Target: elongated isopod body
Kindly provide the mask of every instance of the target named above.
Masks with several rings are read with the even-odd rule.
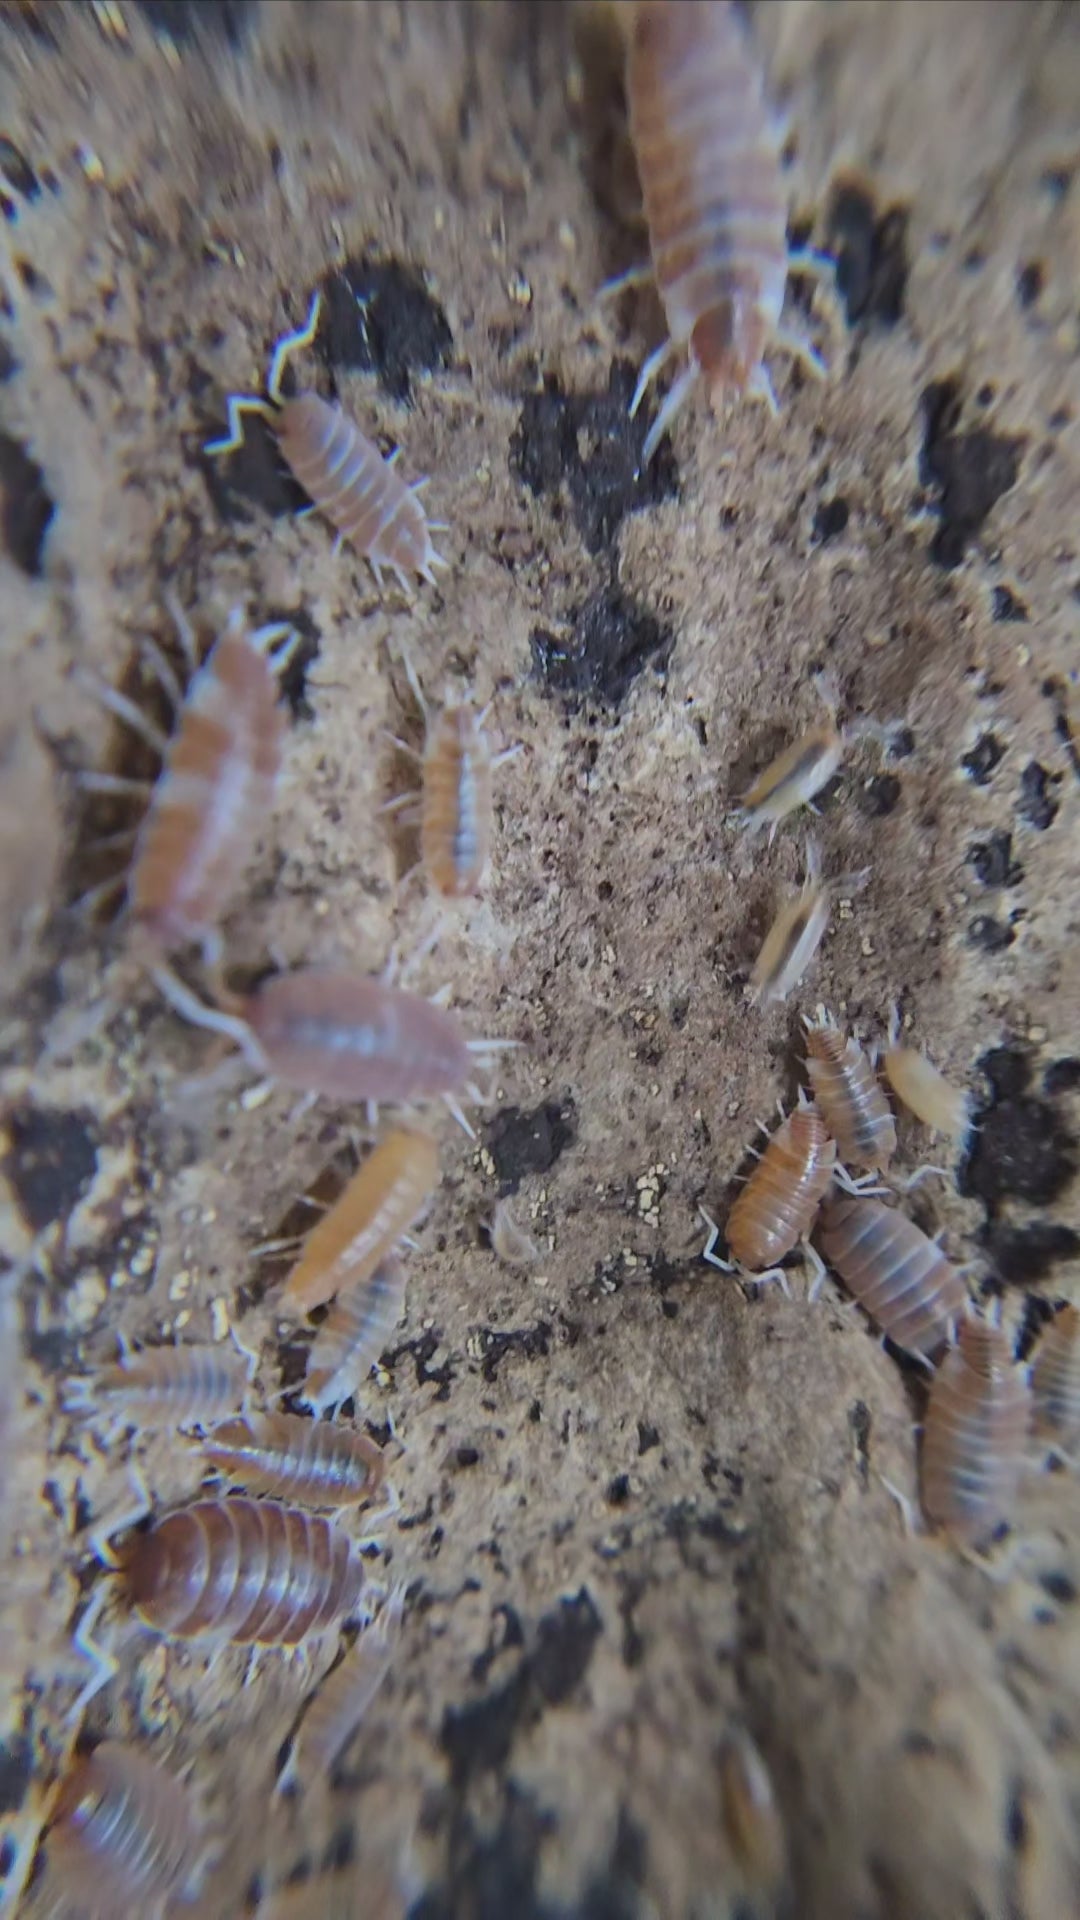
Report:
[[[246,1011],[251,1031],[275,1079],[297,1088],[345,1100],[406,1103],[420,1098],[455,1092],[466,1086],[484,1045],[468,1041],[455,1015],[418,995],[365,977],[312,969],[272,976],[250,997]]]
[[[811,847],[808,851],[806,878],[801,892],[781,909],[768,933],[751,973],[749,998],[762,1005],[783,1001],[801,980],[816,953],[827,927],[830,909],[829,891],[820,878],[816,853]]]
[[[786,234],[786,197],[780,162],[781,135],[766,106],[763,82],[736,8],[725,0],[644,0],[634,8],[628,53],[627,90],[631,129],[643,192],[655,278],[671,338],[645,363],[634,407],[653,377],[674,353],[686,348],[690,363],[675,382],[645,442],[644,457],[648,460],[698,374],[705,378],[715,408],[730,389],[760,397],[777,410],[762,354],[771,343],[779,344],[820,374],[822,363],[806,339],[780,324],[789,265],[821,274],[827,265],[818,254],[789,255]]]
[[[133,1534],[121,1545],[119,1556],[129,1600],[146,1626],[177,1639],[209,1638],[237,1645],[292,1646],[349,1615],[357,1607],[366,1578],[358,1547],[331,1519],[272,1501],[233,1496],[198,1501],[162,1516],[147,1532]]]
[[[206,445],[206,452],[228,453],[243,443],[242,414],[256,411],[271,420],[283,457],[299,483],[342,540],[349,539],[369,561],[378,580],[383,567],[391,567],[405,587],[413,571],[433,583],[439,560],[419,495],[424,481],[408,486],[378,449],[342,411],[310,390],[285,399],[280,389],[289,358],[317,338],[322,296],[315,294],[305,327],[280,339],[275,349],[267,382],[267,400],[232,395],[228,402],[229,435]]]
[[[331,1208],[307,1236],[302,1255],[287,1279],[280,1301],[285,1312],[308,1312],[340,1293],[363,1287],[423,1210],[438,1180],[438,1149],[433,1139],[426,1134],[400,1129],[387,1134],[372,1151]]]
[[[746,1730],[732,1726],[725,1735],[719,1756],[722,1816],[741,1885],[747,1895],[774,1900],[783,1886],[787,1870],[787,1844],[768,1769]]]
[[[91,1376],[71,1378],[64,1385],[64,1409],[90,1412],[111,1420],[144,1429],[205,1425],[218,1421],[244,1406],[252,1365],[241,1353],[211,1346],[183,1345],[123,1351],[119,1363],[101,1368]]]
[[[961,1145],[966,1138],[971,1126],[970,1104],[966,1091],[952,1085],[921,1051],[898,1046],[899,1019],[895,1009],[890,1027],[889,1044],[883,1063],[886,1076],[897,1098],[924,1124]]]
[[[437,892],[450,899],[477,893],[489,859],[492,813],[492,758],[488,741],[471,706],[463,704],[444,709],[431,727],[424,756],[421,813],[421,853],[426,873]]]
[[[927,1237],[906,1215],[871,1198],[833,1195],[823,1209],[819,1238],[823,1255],[870,1318],[889,1339],[906,1351],[928,1360],[949,1339],[969,1300],[963,1279],[935,1241]]]
[[[317,1414],[337,1406],[359,1390],[404,1314],[406,1285],[404,1266],[394,1254],[382,1258],[369,1279],[358,1284],[348,1284],[337,1294],[309,1352],[304,1382],[295,1397]]]
[[[778,824],[801,806],[808,805],[837,772],[844,756],[844,740],[835,725],[828,724],[807,731],[769,764],[744,796],[742,806],[748,826],[755,829],[764,824],[771,825],[770,842]]]
[[[1039,1437],[1069,1450],[1080,1440],[1080,1312],[1070,1304],[1062,1308],[1045,1328],[1034,1351],[1031,1372],[1035,1430]]]
[[[957,1344],[944,1356],[931,1385],[923,1430],[921,1474],[923,1506],[929,1518],[943,1526],[957,1543],[976,1549],[988,1545],[997,1529],[1011,1518],[1021,1477],[1029,1461],[1031,1393],[1024,1370],[1015,1363],[1009,1341],[1001,1329],[973,1316],[962,1321]]]
[[[282,1783],[295,1778],[303,1791],[328,1772],[356,1730],[390,1670],[396,1650],[403,1597],[400,1592],[387,1601],[374,1622],[361,1629],[354,1644],[319,1685],[301,1721]]]
[[[214,1427],[201,1444],[206,1458],[229,1480],[255,1494],[266,1494],[307,1507],[340,1509],[370,1503],[377,1493],[385,1476],[385,1458],[379,1446],[351,1426],[323,1422],[279,1412],[247,1420],[233,1420]]]
[[[840,1159],[848,1165],[868,1169],[884,1169],[896,1151],[896,1129],[892,1111],[865,1052],[852,1037],[846,1036],[821,1006],[814,1021],[806,1023],[806,1065],[815,1102],[837,1144]]]
[[[107,1740],[86,1757],[78,1759],[59,1788],[47,1845],[47,1885],[59,1889],[75,1911],[94,1920],[114,1920],[117,1915],[161,1916],[171,1901],[195,1893],[203,1861],[198,1810],[189,1790],[142,1749]]]
[[[774,1268],[808,1234],[824,1194],[831,1183],[837,1151],[820,1114],[812,1106],[799,1106],[784,1120],[770,1139],[762,1158],[731,1209],[725,1231],[728,1246],[736,1262],[752,1273]]]

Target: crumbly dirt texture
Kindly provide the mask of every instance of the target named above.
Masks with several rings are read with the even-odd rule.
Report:
[[[699,1202],[722,1219],[755,1129],[799,1084],[799,1019],[819,1002],[877,1041],[897,1000],[914,1041],[971,1094],[981,1120],[971,1151],[903,1202],[1000,1301],[1021,1352],[1054,1300],[1080,1297],[1076,665],[1080,634],[1080,119],[1080,16],[1066,5],[776,2],[750,16],[773,97],[788,115],[793,231],[839,253],[837,321],[805,282],[790,285],[834,371],[822,385],[773,357],[781,418],[738,400],[718,419],[697,392],[645,475],[626,402],[661,323],[649,294],[598,303],[601,281],[640,256],[612,8],[537,5],[27,4],[2,8],[0,423],[4,677],[0,765],[5,1241],[19,1296],[3,1302],[4,1687],[0,1782],[2,1910],[46,1911],[49,1851],[15,1892],[73,1733],[65,1720],[85,1672],[71,1633],[100,1577],[89,1532],[128,1505],[134,1456],[161,1511],[200,1485],[198,1449],[171,1436],[109,1437],[59,1405],[63,1378],[114,1358],[116,1337],[261,1342],[260,1392],[272,1393],[307,1338],[273,1312],[280,1272],[251,1249],[304,1221],[296,1198],[349,1165],[359,1117],[225,1072],[129,963],[122,921],[71,904],[111,870],[91,841],[132,819],[78,787],[79,769],[153,770],[140,745],[93,700],[84,669],[153,708],[139,636],[171,646],[167,588],[209,641],[234,605],[300,626],[282,794],[225,927],[232,978],[316,960],[372,971],[423,941],[433,910],[384,801],[411,779],[385,732],[420,739],[405,653],[431,699],[491,698],[493,743],[523,748],[497,775],[493,869],[481,900],[452,915],[415,984],[447,983],[471,1032],[518,1039],[472,1143],[439,1111],[443,1181],[410,1263],[407,1315],[355,1412],[391,1448],[401,1513],[379,1526],[372,1576],[409,1586],[399,1660],[338,1770],[302,1803],[271,1795],[281,1746],[337,1638],[286,1657],[165,1647],[110,1605],[99,1631],[121,1662],[81,1734],[131,1739],[196,1781],[213,1844],[196,1917],[251,1914],[288,1880],[304,1911],[326,1911],[316,1876],[337,1863],[368,1890],[356,1913],[495,1919],[1063,1920],[1080,1909],[1080,1489],[1071,1471],[1035,1473],[992,1577],[925,1529],[909,1535],[886,1481],[916,1507],[921,1376],[882,1348],[836,1287],[752,1290],[700,1263]],[[235,458],[206,457],[228,393],[260,390],[273,344],[324,287],[324,326],[295,370],[422,476],[448,570],[406,595],[306,518],[258,420]],[[730,816],[756,771],[821,713],[816,671],[835,681],[842,718],[905,722],[891,752],[863,739],[811,821],[826,876],[844,876],[816,963],[786,1006],[752,1009],[744,988],[764,931],[804,875],[805,817],[751,842]],[[755,1884],[722,1817],[718,1753],[731,1726],[748,1728],[770,1770],[789,1848],[787,1885]],[[483,1230],[501,1193],[540,1247],[533,1266],[502,1265]],[[905,1119],[898,1165],[941,1157],[942,1144]]]

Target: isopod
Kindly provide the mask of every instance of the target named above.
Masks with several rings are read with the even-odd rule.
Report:
[[[282,396],[282,382],[290,358],[317,338],[321,309],[321,293],[314,294],[306,326],[282,338],[275,347],[268,376],[266,401],[254,396],[229,396],[227,406],[228,435],[206,444],[205,452],[222,455],[236,450],[243,442],[242,414],[255,412],[271,422],[283,457],[293,476],[336,531],[338,544],[348,538],[367,559],[381,587],[383,567],[391,568],[407,591],[411,572],[434,584],[436,567],[446,564],[435,551],[431,536],[435,526],[427,521],[419,495],[426,482],[405,483],[394,469],[394,458],[385,461],[376,445],[339,409],[310,390],[288,398]]]
[[[742,1888],[746,1894],[775,1900],[782,1888],[787,1875],[787,1844],[769,1773],[754,1743],[744,1728],[729,1727],[721,1746],[719,1759],[722,1816]]]
[[[540,1248],[514,1217],[509,1201],[504,1197],[495,1204],[489,1228],[490,1241],[497,1258],[510,1267],[526,1267],[536,1264],[541,1258]]]
[[[189,942],[198,944],[208,965],[221,956],[220,921],[248,861],[256,837],[270,810],[281,768],[284,723],[276,676],[295,648],[297,635],[280,623],[251,632],[241,609],[234,608],[223,632],[200,667],[193,634],[178,607],[170,602],[191,675],[184,697],[164,656],[146,640],[142,649],[176,712],[175,730],[169,739],[120,692],[95,682],[97,696],[161,755],[162,771],[150,790],[148,810],[137,832],[126,888],[141,957],[158,958]],[[146,794],[145,783],[111,775],[86,772],[80,783],[92,792]],[[123,875],[83,896],[84,905],[125,883]]]
[[[1067,1303],[1045,1327],[1034,1352],[1031,1367],[1031,1380],[1035,1430],[1039,1437],[1066,1451],[1080,1441],[1080,1310]]]
[[[814,1099],[838,1147],[843,1163],[877,1171],[887,1166],[897,1148],[894,1116],[866,1053],[851,1036],[846,1036],[821,1006],[814,1021],[806,1021],[806,1064]]]
[[[778,1127],[728,1216],[725,1235],[733,1260],[744,1270],[759,1280],[784,1279],[780,1262],[809,1232],[822,1199],[832,1180],[836,1161],[836,1147],[819,1112],[802,1102]],[[710,1236],[703,1258],[727,1271],[732,1268],[713,1253],[720,1230],[707,1214]]]
[[[317,1778],[325,1777],[356,1730],[391,1669],[396,1650],[405,1592],[401,1587],[392,1594],[373,1622],[361,1629],[353,1645],[323,1679],[301,1720],[287,1763],[278,1783],[280,1789],[294,1782],[305,1792]]]
[[[67,1379],[62,1397],[65,1410],[93,1413],[115,1424],[130,1424],[140,1429],[171,1428],[211,1424],[244,1407],[256,1357],[207,1345],[165,1346],[134,1351],[121,1344],[120,1362],[99,1369],[92,1375]]]
[[[806,878],[801,892],[781,909],[768,933],[751,973],[750,996],[752,1001],[763,1005],[783,1001],[802,979],[824,936],[830,913],[830,891],[821,878],[816,850],[810,845],[807,852]]]
[[[949,1339],[969,1300],[962,1276],[934,1240],[927,1237],[906,1215],[872,1198],[833,1196],[827,1200],[822,1215],[819,1240],[826,1259],[868,1316],[895,1345],[927,1361]]]
[[[768,823],[770,846],[780,823],[803,805],[812,808],[814,799],[838,771],[848,747],[868,736],[885,744],[896,736],[900,723],[886,724],[866,716],[840,730],[835,718],[839,695],[828,674],[817,674],[813,683],[828,712],[828,720],[804,732],[766,767],[743,798],[740,816],[751,833]]]
[[[382,1102],[405,1103],[440,1096],[467,1133],[473,1133],[454,1096],[460,1091],[479,1102],[481,1096],[470,1080],[474,1069],[488,1065],[499,1052],[517,1047],[514,1041],[467,1038],[455,1016],[426,998],[374,978],[314,968],[278,974],[263,981],[247,999],[229,999],[235,1011],[206,1006],[166,968],[152,968],[151,975],[173,1007],[190,1021],[233,1038],[255,1070],[304,1093],[375,1106]]]
[[[370,1277],[361,1284],[347,1283],[336,1296],[308,1354],[306,1371],[302,1387],[296,1390],[296,1400],[318,1414],[337,1406],[360,1388],[404,1314],[406,1285],[404,1268],[397,1256],[390,1254],[381,1259]]]
[[[888,1048],[884,1056],[884,1071],[891,1087],[901,1102],[924,1124],[961,1145],[966,1139],[971,1125],[970,1105],[967,1093],[951,1084],[921,1051],[898,1046],[900,1031],[899,1010],[894,1007],[891,1015]]]
[[[340,1293],[362,1288],[392,1251],[426,1205],[438,1181],[438,1148],[427,1134],[400,1129],[387,1134],[367,1157],[338,1199],[307,1236],[301,1258],[291,1270],[281,1296],[281,1306],[286,1312],[307,1313]]]
[[[492,773],[520,751],[514,746],[493,757],[484,728],[491,704],[478,713],[470,703],[450,704],[432,719],[412,664],[406,656],[404,663],[409,682],[425,723],[424,753],[420,756],[421,794],[406,794],[388,804],[384,811],[398,811],[404,823],[419,826],[422,866],[433,889],[445,899],[461,899],[478,894],[489,862],[492,821]],[[412,757],[412,749],[395,736],[395,745]]]
[[[194,1897],[205,1862],[199,1812],[191,1791],[142,1749],[107,1740],[76,1762],[61,1784],[53,1808],[54,1821],[46,1841],[48,1888],[61,1891],[73,1910],[90,1920],[115,1920],[116,1914],[162,1916],[172,1900]]]
[[[1025,1370],[1014,1362],[1010,1344],[1002,1330],[985,1320],[970,1316],[961,1323],[958,1341],[943,1358],[931,1385],[923,1429],[921,1474],[923,1506],[929,1518],[942,1526],[959,1545],[976,1550],[989,1545],[995,1532],[1011,1518],[1021,1478],[1028,1463],[1031,1393]]]
[[[771,344],[785,349],[820,377],[826,371],[818,353],[797,328],[780,324],[789,269],[830,279],[833,263],[813,250],[789,251],[786,235],[786,199],[780,161],[781,133],[767,106],[762,78],[735,7],[719,0],[682,0],[676,5],[644,0],[633,11],[627,66],[627,91],[631,130],[642,186],[654,277],[667,319],[669,339],[645,362],[631,408],[635,412],[654,377],[674,355],[686,349],[689,362],[674,383],[646,439],[643,459],[649,460],[698,376],[704,376],[717,411],[729,389],[763,399],[773,413],[779,410],[762,356]]]
[[[265,1494],[306,1507],[340,1509],[369,1503],[380,1489],[386,1472],[383,1450],[364,1434],[347,1425],[327,1423],[279,1411],[249,1420],[231,1420],[212,1429],[202,1442],[202,1453],[227,1479],[255,1494]]]

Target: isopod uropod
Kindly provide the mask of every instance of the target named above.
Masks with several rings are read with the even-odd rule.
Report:
[[[853,1037],[845,1035],[823,1007],[819,1007],[814,1021],[806,1020],[806,1065],[814,1099],[838,1147],[840,1158],[846,1164],[873,1170],[886,1168],[896,1149],[896,1129],[893,1114],[868,1057]]]
[[[386,1466],[383,1450],[357,1429],[280,1412],[245,1420],[231,1420],[213,1428],[202,1441],[202,1450],[208,1460],[228,1479],[250,1491],[306,1506],[338,1509],[370,1503],[383,1483]]]
[[[1044,1329],[1032,1356],[1031,1375],[1035,1430],[1039,1437],[1067,1451],[1080,1440],[1080,1312],[1073,1304],[1066,1304]]]
[[[780,1262],[809,1232],[820,1204],[833,1178],[837,1150],[820,1114],[811,1106],[801,1102],[772,1135],[758,1165],[731,1209],[724,1234],[734,1261],[757,1280],[784,1279]],[[706,1214],[711,1232],[703,1257],[728,1272],[732,1269],[713,1252],[720,1230]]]
[[[392,569],[405,589],[413,571],[434,584],[436,567],[444,564],[430,539],[435,526],[427,521],[419,496],[425,480],[408,486],[359,428],[341,410],[310,391],[285,399],[281,386],[289,358],[317,338],[322,295],[315,293],[305,327],[283,337],[275,346],[267,382],[267,399],[232,395],[227,402],[229,434],[206,445],[205,452],[225,455],[243,444],[242,414],[257,413],[271,421],[284,459],[299,484],[335,529],[339,543],[350,539],[367,559],[380,585],[383,566]]]
[[[362,1288],[422,1212],[438,1180],[438,1148],[430,1135],[399,1128],[386,1135],[362,1164],[335,1203],[307,1236],[301,1257],[289,1274],[279,1303],[288,1312],[309,1312],[338,1294]]]
[[[923,1507],[930,1519],[940,1524],[958,1544],[976,1550],[988,1546],[999,1526],[1011,1519],[1020,1479],[1029,1461],[1031,1394],[1025,1370],[1016,1364],[1006,1334],[988,1321],[971,1316],[961,1323],[958,1341],[943,1358],[931,1385],[923,1430],[921,1473]]]
[[[826,371],[818,354],[797,327],[781,325],[788,271],[794,269],[829,279],[833,263],[813,250],[789,251],[786,235],[786,198],[780,163],[781,133],[767,106],[762,79],[735,7],[719,0],[682,0],[676,5],[644,0],[633,11],[627,67],[627,92],[632,136],[642,185],[654,275],[671,337],[645,362],[631,408],[635,412],[650,382],[673,355],[685,348],[690,361],[674,383],[645,441],[644,458],[648,461],[698,375],[704,376],[715,408],[729,389],[762,398],[774,413],[778,407],[762,356],[771,344],[787,350],[818,376]]]
[[[924,1124],[962,1145],[971,1127],[970,1103],[966,1091],[953,1086],[921,1051],[899,1046],[900,1028],[899,1009],[894,1007],[891,1015],[888,1046],[883,1063],[887,1080],[900,1101]]]
[[[74,1909],[91,1920],[113,1920],[118,1913],[161,1916],[173,1899],[194,1896],[205,1862],[198,1809],[191,1791],[143,1750],[107,1740],[89,1754],[77,1760],[57,1792],[47,1844],[47,1886],[62,1893]]]
[[[949,1339],[969,1300],[961,1274],[936,1243],[902,1213],[872,1198],[834,1195],[825,1202],[820,1229],[820,1242],[825,1258],[869,1317],[895,1345],[927,1361]]]
[[[99,1369],[91,1376],[71,1377],[65,1382],[63,1403],[66,1410],[95,1413],[115,1424],[130,1423],[141,1429],[206,1425],[244,1407],[255,1357],[204,1345],[165,1346],[134,1351],[122,1343],[120,1362]]]

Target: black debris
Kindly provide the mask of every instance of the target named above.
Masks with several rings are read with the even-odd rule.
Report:
[[[948,570],[959,565],[970,542],[976,538],[997,501],[1017,483],[1025,439],[994,434],[989,428],[977,427],[960,433],[961,393],[958,381],[949,379],[930,385],[922,395],[923,431],[920,476],[923,485],[937,489],[940,524],[931,546],[931,559]]]
[[[881,774],[869,778],[856,789],[855,798],[858,809],[867,819],[885,818],[894,811],[901,797],[902,789],[900,780],[894,774]]]
[[[967,930],[967,942],[973,949],[989,954],[1002,952],[1012,945],[1015,939],[1015,930],[1011,925],[990,915],[979,915],[972,919]]]
[[[567,394],[552,375],[540,390],[526,395],[510,444],[509,461],[512,474],[534,495],[559,500],[566,486],[577,529],[590,553],[610,551],[620,522],[629,514],[678,496],[678,471],[669,443],[663,442],[648,465],[643,465],[643,448],[651,417],[647,404],[631,419],[628,410],[638,376],[630,362],[621,359],[611,365],[606,388]]]
[[[394,259],[380,260],[362,255],[328,276],[323,286],[323,303],[316,345],[328,367],[375,373],[383,390],[396,401],[408,402],[411,392],[411,375],[434,371],[449,364],[454,340],[445,312],[429,292],[419,269]]]
[[[98,1136],[92,1116],[85,1111],[28,1107],[15,1108],[8,1117],[9,1149],[2,1164],[26,1221],[34,1234],[69,1215],[91,1186],[97,1170]]]
[[[1043,1089],[1048,1096],[1055,1097],[1076,1091],[1080,1086],[1080,1058],[1069,1056],[1054,1062],[1047,1068],[1043,1077]]]
[[[8,137],[0,135],[0,174],[10,187],[24,198],[32,201],[39,197],[41,189],[37,174],[26,158]]]
[[[603,589],[575,613],[571,638],[567,639],[536,627],[530,635],[535,676],[546,689],[561,698],[568,710],[577,711],[584,702],[593,702],[616,714],[626,700],[635,679],[648,667],[655,673],[663,674],[675,645],[674,631],[661,625],[647,610],[612,586]]]
[[[1043,289],[1044,283],[1044,270],[1039,262],[1028,262],[1019,269],[1016,276],[1016,289],[1018,302],[1023,310],[1030,309],[1037,301]]]
[[[1032,1064],[1026,1055],[1001,1047],[983,1056],[979,1064],[991,1085],[991,1101],[975,1114],[967,1152],[957,1175],[960,1193],[980,1199],[994,1221],[1003,1200],[1018,1199],[1038,1207],[1051,1206],[1077,1171],[1077,1141],[1050,1102],[1026,1092]]]
[[[24,1801],[34,1770],[34,1755],[32,1743],[23,1734],[15,1733],[7,1742],[0,1742],[0,1815],[16,1812]]]
[[[526,1175],[547,1173],[576,1137],[576,1111],[572,1099],[561,1102],[552,1102],[528,1111],[515,1107],[502,1108],[486,1129],[484,1144],[492,1158],[501,1196],[512,1195],[519,1190],[521,1179]]]
[[[55,513],[55,504],[45,488],[43,471],[17,441],[0,432],[0,507],[4,544],[9,556],[22,572],[32,578],[41,576],[44,539]]]
[[[845,303],[849,327],[862,322],[893,327],[902,318],[909,268],[907,249],[908,210],[893,206],[880,215],[868,187],[852,178],[838,184],[833,194],[827,218],[828,243],[836,259],[837,287]]]
[[[997,737],[988,731],[980,735],[972,749],[962,757],[961,764],[975,784],[983,786],[988,784],[993,772],[1004,756],[1005,748]]]
[[[515,1353],[527,1360],[547,1357],[550,1351],[553,1329],[551,1323],[541,1320],[531,1327],[513,1329],[503,1332],[487,1328],[481,1329],[479,1337],[482,1359],[482,1376],[489,1385],[497,1379],[499,1367],[508,1354]]]
[[[536,1724],[547,1708],[565,1704],[579,1687],[588,1669],[603,1626],[587,1588],[582,1588],[539,1620],[534,1648],[525,1654],[511,1679],[479,1700],[446,1710],[439,1739],[448,1758],[455,1787],[465,1786],[475,1775],[499,1770],[505,1765],[519,1731]]]
[[[1027,1286],[1046,1279],[1057,1263],[1075,1258],[1080,1251],[1080,1235],[1067,1225],[1046,1221],[1037,1221],[1023,1227],[995,1226],[989,1229],[984,1240],[987,1255],[999,1279],[1008,1285]]]
[[[812,523],[811,538],[814,543],[824,545],[843,534],[849,524],[850,514],[848,503],[843,497],[838,496],[818,506]]]
[[[968,854],[967,860],[980,884],[988,888],[1016,887],[1023,879],[1023,870],[1012,858],[1012,835],[1006,831],[997,831],[987,841],[974,843]]]
[[[1001,583],[992,589],[992,616],[995,622],[1026,623],[1029,618],[1027,606],[1012,589]]]
[[[1020,783],[1020,793],[1016,811],[1025,824],[1038,831],[1046,831],[1053,823],[1059,810],[1059,802],[1050,790],[1052,784],[1056,784],[1056,777],[1049,774],[1038,762],[1033,760],[1023,770]]]
[[[565,1598],[539,1621],[536,1647],[530,1658],[532,1680],[547,1706],[557,1706],[569,1699],[584,1678],[592,1659],[594,1648],[602,1632],[602,1622],[588,1591],[583,1586],[573,1598]]]
[[[275,518],[292,515],[313,503],[290,473],[281,456],[272,423],[259,414],[242,416],[244,436],[239,447],[224,455],[201,454],[200,461],[212,500],[220,516],[227,521],[250,521],[255,517],[250,509],[255,508]]]
[[[220,33],[230,45],[238,46],[254,14],[256,0],[136,0],[139,9],[155,32],[165,36],[178,46],[188,43],[204,28]]]
[[[262,617],[266,624],[286,623],[300,635],[300,639],[285,669],[278,677],[282,695],[294,721],[312,721],[316,715],[307,696],[307,674],[321,652],[321,631],[305,607],[299,605],[293,609],[280,606],[266,609]]]

